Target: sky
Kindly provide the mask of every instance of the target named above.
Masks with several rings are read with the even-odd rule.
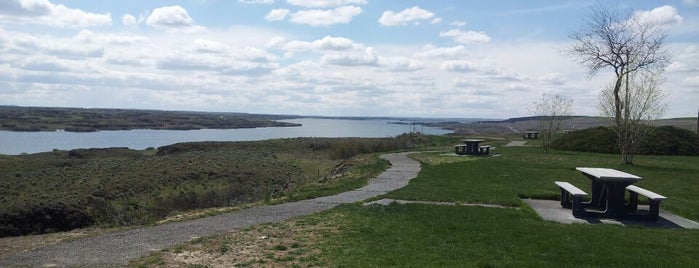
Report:
[[[507,118],[531,115],[528,108],[544,95],[556,95],[573,100],[573,114],[598,116],[597,97],[601,90],[613,81],[613,70],[606,69],[591,77],[579,61],[561,52],[572,43],[569,33],[580,28],[593,3],[588,1],[500,0],[496,1],[338,0],[196,0],[186,1],[0,0],[0,105],[102,108],[122,108],[335,116],[392,116],[450,118]],[[668,109],[664,118],[696,116],[699,105],[699,0],[653,1],[618,1],[604,1],[605,6],[635,16],[661,21],[668,34],[665,47],[672,59],[664,74],[665,82],[662,87]]]

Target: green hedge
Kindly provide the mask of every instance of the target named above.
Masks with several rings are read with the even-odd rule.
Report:
[[[660,127],[649,127],[648,132],[640,143],[637,154],[646,155],[699,155],[699,137],[695,133],[688,130],[671,126],[662,126]],[[616,133],[610,127],[596,127],[572,132],[570,134],[561,136],[552,142],[552,148],[559,150],[578,151],[600,153],[619,153]]]

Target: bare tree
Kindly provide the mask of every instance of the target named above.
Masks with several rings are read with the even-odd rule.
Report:
[[[581,63],[587,67],[589,78],[595,75],[601,70],[610,68],[614,71],[615,79],[611,92],[612,102],[607,104],[611,107],[616,130],[618,134],[623,163],[632,164],[632,156],[634,152],[629,144],[634,142],[627,133],[633,130],[634,126],[628,125],[629,121],[624,118],[630,118],[635,104],[623,102],[625,98],[632,93],[632,83],[630,79],[631,74],[640,73],[647,75],[660,74],[669,62],[666,50],[662,47],[667,35],[664,29],[663,22],[644,19],[639,16],[634,16],[629,12],[624,17],[614,10],[610,10],[599,4],[592,7],[589,15],[580,30],[571,32],[570,37],[573,41],[572,45],[566,50],[567,54],[577,57]]]
[[[637,150],[641,140],[646,134],[651,121],[660,117],[667,110],[667,106],[664,102],[665,95],[660,86],[663,84],[664,80],[657,75],[650,75],[632,74],[626,79],[631,85],[624,85],[625,90],[621,98],[622,103],[626,105],[621,119],[623,128],[616,128],[620,150],[624,163],[633,163],[633,153]],[[613,87],[610,86],[602,90],[598,98],[598,108],[602,116],[608,118],[612,118],[615,112],[613,103],[615,102],[613,91]]]
[[[537,116],[539,124],[539,131],[541,135],[543,151],[547,152],[550,146],[554,134],[560,130],[562,124],[565,120],[569,119],[572,114],[571,109],[573,101],[572,100],[563,98],[558,95],[552,96],[547,96],[542,93],[542,99],[533,102],[532,107],[528,108],[530,112]]]

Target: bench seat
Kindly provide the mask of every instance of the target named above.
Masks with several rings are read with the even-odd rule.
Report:
[[[490,145],[481,145],[483,146],[479,146],[479,155],[489,155],[489,154],[491,147]]]
[[[666,198],[666,197],[643,188],[634,185],[630,185],[625,188],[629,191],[629,202],[626,206],[626,210],[637,211],[638,205],[638,194],[642,195],[648,198],[649,202],[649,209],[646,215],[646,217],[652,220],[657,220],[659,213],[660,202]]]
[[[555,184],[560,188],[561,192],[561,206],[565,208],[572,208],[574,216],[582,216],[586,213],[583,206],[582,198],[588,195],[587,193],[573,185],[567,182],[555,181]]]

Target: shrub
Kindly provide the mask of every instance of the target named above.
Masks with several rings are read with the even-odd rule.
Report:
[[[638,154],[643,155],[699,155],[699,137],[695,133],[688,130],[670,126],[663,126],[661,127],[650,127],[647,134],[639,144]],[[560,137],[552,142],[552,148],[560,150],[578,151],[600,153],[619,153],[616,134],[611,128],[605,127],[596,127],[573,132],[567,135]]]

